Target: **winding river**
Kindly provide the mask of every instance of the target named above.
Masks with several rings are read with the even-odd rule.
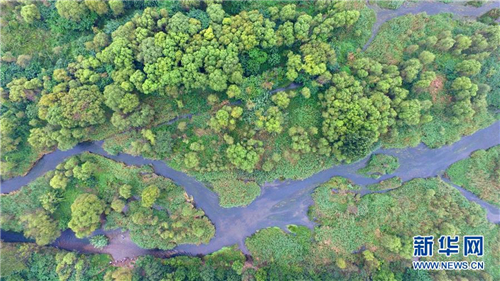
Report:
[[[116,261],[147,254],[166,256],[182,254],[194,255],[211,253],[225,246],[237,244],[244,253],[248,253],[244,243],[245,238],[263,228],[274,226],[286,229],[286,225],[293,224],[304,225],[311,228],[315,225],[307,218],[307,209],[312,204],[311,193],[314,188],[334,176],[340,176],[348,178],[357,184],[364,186],[398,175],[404,181],[420,178],[439,176],[453,163],[467,157],[475,150],[488,148],[500,144],[500,121],[492,125],[460,140],[451,145],[432,150],[422,144],[414,148],[396,149],[380,149],[373,152],[393,155],[399,158],[400,166],[393,174],[384,176],[377,180],[356,174],[357,170],[366,164],[368,157],[356,163],[337,166],[321,171],[304,180],[290,180],[265,184],[262,188],[261,195],[248,206],[227,209],[219,206],[217,195],[191,176],[171,168],[163,162],[126,154],[110,155],[102,147],[102,141],[83,143],[67,151],[57,150],[44,156],[25,176],[13,178],[1,183],[1,193],[8,193],[18,189],[53,169],[67,158],[85,152],[95,153],[129,165],[151,165],[157,174],[169,178],[185,188],[186,192],[194,198],[197,207],[203,209],[216,228],[216,235],[208,244],[196,245],[181,245],[170,251],[147,250],[139,247],[132,242],[127,233],[117,230],[109,231],[97,230],[94,234],[104,233],[110,237],[110,244],[102,250],[97,250],[90,245],[87,239],[77,239],[70,230],[65,231],[52,245],[57,247],[84,252],[99,252],[111,254]],[[490,3],[485,7],[479,8],[439,4],[421,3],[415,6],[403,6],[397,10],[393,11],[374,8],[377,13],[377,22],[373,29],[375,34],[382,23],[394,17],[408,13],[425,12],[432,14],[444,11],[470,16],[477,16],[492,8]],[[500,223],[500,209],[481,200],[466,190],[456,187],[468,200],[478,203],[486,210],[488,218],[491,222]],[[27,241],[22,235],[2,230],[1,237],[4,241]],[[360,191],[362,195],[370,193],[366,188]],[[373,39],[374,34],[368,43]]]
[[[272,226],[277,226],[285,229],[287,224],[295,224],[313,227],[313,223],[307,218],[307,210],[312,202],[310,194],[315,187],[335,176],[345,177],[360,185],[371,184],[397,175],[404,181],[442,175],[445,169],[455,162],[468,157],[475,150],[488,148],[500,144],[500,121],[492,125],[460,140],[451,145],[435,149],[431,149],[422,144],[414,148],[396,149],[380,149],[374,152],[392,155],[399,158],[400,166],[393,174],[384,176],[377,180],[356,174],[357,170],[366,164],[368,157],[356,163],[337,166],[322,171],[304,180],[291,180],[266,184],[262,188],[262,194],[248,206],[227,209],[219,206],[217,195],[192,177],[171,168],[162,161],[145,159],[139,156],[132,156],[127,154],[109,155],[101,146],[103,142],[83,143],[68,151],[58,150],[43,157],[26,176],[11,179],[2,183],[2,192],[10,192],[16,190],[50,170],[69,157],[84,152],[90,152],[132,165],[151,165],[157,174],[169,178],[185,188],[186,192],[194,198],[197,207],[202,208],[216,227],[216,234],[209,244],[198,245],[182,245],[171,251],[158,251],[141,249],[130,241],[128,235],[115,231],[106,232],[111,238],[111,244],[102,251],[111,254],[116,260],[146,254],[163,255],[167,256],[182,253],[194,255],[211,253],[225,246],[238,244],[243,251],[247,253],[244,243],[245,238],[260,229]],[[83,252],[97,252],[85,239],[77,239],[68,229],[53,245],[67,249],[76,249]],[[481,205],[486,210],[489,221],[500,223],[500,210],[494,206],[483,201],[468,191],[457,187],[466,198]],[[21,237],[4,232],[2,236],[6,241],[19,241]],[[361,194],[368,194],[368,190],[362,189]],[[94,234],[102,234],[103,230],[98,230]]]

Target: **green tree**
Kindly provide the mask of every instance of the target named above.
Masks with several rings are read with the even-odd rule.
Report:
[[[232,269],[239,275],[241,275],[243,271],[244,267],[244,265],[241,261],[237,260],[236,262],[235,260],[231,266]]]
[[[424,51],[420,53],[419,58],[420,62],[421,62],[425,65],[429,64],[433,62],[435,58],[435,55],[432,53],[428,51]]]
[[[71,219],[68,225],[74,232],[77,238],[83,238],[89,235],[100,226],[100,216],[105,208],[105,204],[94,194],[85,193],[78,196],[71,206]]]
[[[139,100],[136,94],[128,92],[119,85],[115,84],[112,84],[105,87],[104,94],[104,101],[106,105],[115,111],[122,112],[126,114],[130,113],[139,106]]]
[[[64,281],[69,280],[73,277],[75,279],[82,275],[85,266],[85,260],[79,258],[77,253],[73,252],[67,252],[63,251],[56,254],[55,260],[57,264],[55,270],[58,276],[60,281]]]
[[[368,151],[372,143],[378,140],[380,133],[386,130],[391,120],[391,112],[387,106],[391,102],[383,95],[373,95],[370,99],[364,96],[363,88],[358,80],[344,72],[333,75],[332,80],[335,86],[331,87],[323,94],[319,95],[323,108],[323,118],[322,131],[324,136],[330,143],[337,158],[340,160],[361,156]],[[320,150],[328,154],[328,149],[325,149],[323,140],[322,146]],[[358,148],[354,147],[359,144]]]
[[[99,51],[103,48],[109,45],[109,37],[106,33],[102,32],[98,32],[94,37],[93,40],[85,43],[86,48],[89,50]]]
[[[283,129],[284,118],[282,113],[277,106],[270,106],[266,111],[263,116],[260,111],[256,114],[258,118],[255,123],[258,129],[264,128],[267,132],[272,133],[281,133]]]
[[[453,47],[455,43],[455,41],[453,38],[449,37],[446,37],[441,39],[435,44],[436,48],[442,51],[447,51]]]
[[[241,94],[241,91],[239,87],[233,84],[228,87],[227,92],[226,92],[229,98],[240,98]]]
[[[24,226],[24,236],[35,239],[38,245],[45,245],[49,244],[55,240],[56,238],[60,236],[60,232],[57,221],[54,221],[43,209],[39,209],[32,213],[22,215],[20,219]]]
[[[295,41],[293,23],[289,21],[288,21],[283,24],[280,25],[277,30],[276,35],[278,38],[277,42],[278,46],[280,46],[284,45],[289,47],[293,45]]]
[[[402,245],[401,240],[399,237],[391,235],[384,235],[382,238],[381,244],[386,248],[392,252],[397,253],[399,253],[402,249]]]
[[[102,94],[99,90],[99,87],[94,85],[93,86],[85,85],[83,86],[71,88],[68,93],[53,93],[42,96],[38,104],[39,108],[39,117],[44,120],[53,125],[58,125],[66,128],[83,127],[105,123],[105,116],[104,112]],[[66,2],[73,2],[71,1],[63,1]]]
[[[52,190],[44,194],[39,197],[39,200],[43,208],[44,209],[51,214],[55,212],[57,208],[59,203],[63,200],[63,198],[57,190]]]
[[[221,23],[224,18],[225,13],[223,9],[222,10],[222,5],[218,4],[209,4],[206,10],[206,11],[209,16],[211,21],[215,23]]]
[[[125,203],[123,200],[116,198],[112,200],[111,207],[114,211],[118,212],[122,212],[126,204]]]
[[[292,140],[292,142],[291,146],[294,151],[305,153],[311,152],[312,147],[311,146],[310,142],[309,133],[303,128],[299,126],[295,127],[291,127],[288,132]],[[315,127],[314,130],[311,130],[313,133],[318,131]]]
[[[122,0],[109,0],[108,2],[109,6],[113,12],[114,15],[116,16],[120,15],[124,13],[124,5]]]
[[[426,90],[436,78],[436,73],[433,71],[426,71],[421,74],[419,80],[413,84],[414,88],[417,92]]]
[[[51,138],[50,130],[46,127],[42,128],[34,128],[30,130],[30,134],[28,138],[28,141],[31,146],[39,150],[47,150],[51,148],[57,144],[55,140]]]
[[[237,144],[230,145],[226,151],[228,157],[231,163],[237,167],[241,169],[250,173],[252,172],[260,158],[259,151],[251,145],[244,145],[239,143]]]
[[[16,102],[20,102],[28,100],[35,100],[37,92],[38,94],[42,86],[42,82],[39,79],[35,78],[28,80],[24,77],[18,79],[14,79],[6,85],[9,89],[9,100]]]
[[[457,64],[455,69],[462,75],[467,76],[473,76],[478,74],[481,70],[481,63],[476,60],[472,59],[470,60],[464,60]]]
[[[223,91],[227,89],[227,82],[228,78],[227,77],[222,71],[218,69],[209,75],[209,87],[215,91]]]
[[[411,59],[407,61],[403,62],[404,68],[402,72],[403,76],[405,79],[405,81],[410,83],[414,81],[417,77],[422,68],[422,65],[418,59]]]
[[[55,6],[60,16],[77,22],[81,20],[83,16],[84,16],[88,13],[88,9],[84,2],[79,1],[75,1],[57,0]]]
[[[49,183],[50,183],[50,186],[56,189],[65,189],[69,181],[69,180],[64,174],[60,172],[56,172],[54,176],[51,179]]]
[[[184,159],[184,163],[187,169],[197,169],[199,164],[199,158],[196,152],[190,152],[186,154]]]
[[[147,208],[151,208],[157,199],[160,195],[160,189],[155,185],[151,185],[147,187],[142,191],[141,198],[142,206]]]
[[[464,50],[468,49],[471,46],[472,42],[472,41],[469,36],[464,35],[460,34],[462,35],[458,35],[455,39],[456,43],[455,41],[454,49],[460,53]]]
[[[342,258],[341,259],[340,257],[336,259],[336,263],[337,267],[339,267],[340,269],[344,269],[348,266],[347,265],[346,261]]]
[[[155,143],[153,146],[153,150],[157,153],[158,157],[163,159],[169,156],[172,151],[173,141],[171,133],[167,131],[157,131],[155,135]]]
[[[286,76],[288,80],[293,81],[298,77],[298,73],[301,71],[302,67],[301,56],[299,55],[293,54],[293,52],[289,52],[287,56],[288,58],[287,65],[287,69]]]
[[[301,93],[303,97],[307,99],[310,98],[311,94],[311,92],[309,88],[308,87],[304,87],[301,89]]]
[[[89,239],[90,243],[94,248],[98,249],[102,249],[108,245],[109,244],[109,240],[107,236],[103,235],[97,235],[93,236]]]
[[[133,274],[132,273],[132,269],[124,267],[119,267],[114,271],[113,271],[112,275],[111,275],[114,281],[132,281]]]
[[[218,110],[215,116],[211,118],[209,124],[214,130],[219,131],[222,129],[227,128],[231,130],[235,129],[236,125],[236,120],[240,118],[243,112],[243,109],[239,107],[235,107],[231,108],[230,106],[224,106],[222,109]]]
[[[127,199],[131,197],[132,191],[132,186],[128,184],[123,184],[125,185],[120,186],[119,191],[120,196],[125,199]]]
[[[386,266],[384,266],[374,274],[373,273],[373,277],[372,277],[374,281],[395,281],[399,279],[396,279],[394,273]]]
[[[331,45],[321,41],[315,40],[307,43],[301,46],[300,48],[302,55],[302,69],[307,73],[311,75],[319,75],[323,74],[327,71],[327,67],[335,64],[336,60],[336,55],[335,51]]]
[[[289,96],[286,92],[282,91],[283,92],[279,92],[272,96],[272,98],[271,98],[274,103],[281,108],[286,109],[288,106],[290,101]]]
[[[420,113],[421,111],[421,105],[419,100],[414,99],[412,100],[408,100],[401,102],[401,103],[398,107],[398,118],[402,120],[408,125],[415,125],[419,124],[421,115]]]
[[[295,19],[296,13],[296,5],[294,4],[290,4],[286,5],[281,8],[279,16],[282,21],[293,20]]]
[[[370,151],[372,147],[373,141],[371,138],[354,133],[353,134],[349,134],[345,136],[342,147],[339,148],[343,156],[348,159],[358,159],[363,157],[367,155]]]
[[[451,86],[451,88],[454,94],[455,99],[458,100],[462,100],[469,99],[472,97],[476,96],[478,90],[478,86],[471,81],[470,78],[466,77],[458,77],[458,78],[454,80]]]
[[[144,129],[142,130],[141,131],[141,135],[147,140],[152,144],[150,145],[155,145],[156,143],[156,137],[154,133],[149,129]]]
[[[22,140],[21,136],[22,132],[21,128],[21,121],[18,117],[22,112],[15,114],[13,110],[7,110],[2,116],[0,120],[0,129],[2,133],[2,145],[0,149],[2,153],[6,153],[11,152],[17,150],[18,146]]]
[[[452,106],[452,110],[453,114],[457,117],[457,121],[462,120],[473,117],[473,116],[475,112],[471,103],[470,100],[466,99],[467,100],[460,100],[455,102]]]
[[[107,1],[97,0],[84,0],[85,5],[90,9],[88,10],[95,12],[99,15],[103,15],[107,13],[108,11],[108,6],[106,2]]]
[[[163,56],[162,51],[163,51],[162,47],[158,44],[155,43],[155,38],[153,37],[148,37],[141,42],[139,46],[140,51],[138,55],[138,60],[146,64],[152,64],[156,63],[159,58]]]
[[[25,21],[26,22],[30,24],[32,24],[35,20],[39,20],[41,17],[40,13],[36,5],[34,4],[28,4],[30,5],[26,5],[21,8],[21,15]]]
[[[304,14],[298,17],[296,22],[294,26],[295,37],[299,40],[304,42],[305,41],[309,40],[310,36],[310,34],[309,36],[311,26],[312,18],[310,15]]]
[[[75,166],[73,169],[73,175],[74,177],[84,181],[89,179],[92,175],[96,167],[95,168],[95,164],[89,161],[86,162],[80,166]]]

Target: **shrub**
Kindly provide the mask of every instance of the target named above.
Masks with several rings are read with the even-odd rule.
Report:
[[[95,235],[89,239],[91,245],[95,247],[97,249],[101,249],[105,247],[109,244],[109,240],[107,236],[103,235]]]

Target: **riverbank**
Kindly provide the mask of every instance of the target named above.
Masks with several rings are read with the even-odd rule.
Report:
[[[29,182],[58,164],[68,157],[86,151],[92,152],[129,165],[151,165],[157,174],[171,179],[177,184],[185,187],[186,193],[193,197],[197,207],[203,209],[216,228],[216,235],[208,244],[198,245],[182,245],[177,247],[172,251],[165,251],[166,255],[181,253],[192,255],[207,254],[214,252],[223,247],[237,244],[244,253],[248,253],[244,243],[245,239],[260,229],[273,226],[277,226],[283,229],[290,224],[304,225],[311,228],[315,225],[307,218],[307,211],[312,202],[310,195],[314,188],[334,176],[339,176],[347,178],[356,184],[364,186],[395,176],[399,177],[405,182],[415,178],[423,178],[439,176],[452,164],[467,157],[475,150],[488,148],[500,144],[500,121],[489,127],[478,131],[472,135],[463,137],[460,141],[448,146],[444,146],[438,149],[431,149],[422,144],[415,148],[397,149],[380,149],[373,152],[391,155],[399,158],[400,167],[392,174],[382,176],[380,179],[367,178],[355,173],[358,169],[364,166],[369,156],[362,160],[352,164],[336,166],[318,173],[304,180],[289,180],[267,184],[262,187],[262,194],[246,207],[230,208],[223,208],[219,206],[217,195],[195,179],[181,172],[172,169],[163,162],[125,154],[110,155],[102,149],[100,142],[82,144],[67,152],[60,151],[50,154],[39,162],[40,167],[36,166],[36,174],[29,173],[23,180]],[[112,242],[114,246],[108,251],[116,259],[120,259],[145,254],[159,254],[159,252],[140,249],[133,243],[123,243],[119,241]],[[70,231],[66,231],[53,245],[61,248],[92,252],[93,248],[88,248],[86,239],[76,239]],[[487,208],[488,217],[493,223],[498,223],[494,209]],[[18,182],[8,182],[3,188],[14,190],[21,187]],[[466,195],[466,198],[474,202],[486,203]],[[366,190],[361,194],[368,194]]]

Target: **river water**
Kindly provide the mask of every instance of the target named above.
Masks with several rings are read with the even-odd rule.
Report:
[[[206,245],[180,245],[173,251],[165,251],[160,253],[166,255],[182,253],[194,255],[211,253],[225,246],[236,244],[246,253],[244,239],[260,229],[275,226],[285,229],[287,224],[295,224],[313,227],[313,223],[307,218],[307,210],[312,202],[310,194],[315,187],[335,176],[345,177],[360,185],[372,184],[396,175],[406,181],[416,178],[423,178],[441,175],[451,164],[467,157],[475,150],[488,148],[500,144],[500,121],[496,123],[469,136],[464,137],[454,144],[436,149],[431,149],[422,144],[414,148],[396,149],[380,149],[372,153],[383,153],[398,157],[401,166],[392,174],[383,176],[377,180],[356,174],[357,170],[365,165],[369,157],[353,164],[336,166],[318,173],[304,180],[290,180],[265,184],[262,188],[262,194],[247,207],[223,208],[219,206],[217,195],[191,176],[171,168],[163,162],[126,154],[110,155],[101,148],[102,142],[83,143],[68,151],[56,151],[43,157],[26,176],[5,181],[2,185],[2,192],[14,191],[52,169],[68,157],[84,152],[95,153],[129,165],[151,165],[157,174],[171,179],[176,183],[184,187],[187,193],[193,197],[197,207],[202,208],[216,227],[216,236]],[[111,244],[101,252],[110,253],[117,259],[145,254],[159,254],[160,252],[141,249],[130,241],[128,235],[110,231]],[[85,252],[96,252],[86,239],[77,239],[71,231],[66,231],[53,245],[67,249],[75,249]],[[499,209],[481,200],[471,193],[457,187],[464,196],[471,201],[478,203],[485,208],[489,220],[495,223],[500,223],[500,213]],[[7,241],[19,241],[19,237],[10,237],[5,231],[1,237]],[[367,189],[362,191],[363,195],[368,193]],[[99,230],[94,234],[101,234],[103,230]]]
[[[307,209],[312,204],[311,193],[314,188],[334,176],[345,177],[360,185],[371,184],[397,175],[404,181],[441,175],[452,163],[468,157],[475,150],[488,148],[500,144],[500,121],[496,123],[469,136],[464,137],[454,144],[431,150],[422,144],[414,148],[396,149],[380,149],[374,152],[392,155],[399,158],[400,166],[393,174],[384,176],[376,180],[356,174],[357,170],[366,164],[368,157],[356,163],[337,166],[322,171],[304,180],[290,180],[265,184],[259,197],[248,206],[227,209],[219,206],[217,195],[191,176],[171,168],[163,162],[126,154],[110,155],[102,148],[102,141],[82,143],[67,151],[57,150],[44,156],[25,176],[13,178],[1,183],[1,193],[8,193],[18,189],[53,169],[67,158],[85,152],[95,153],[129,165],[151,165],[157,174],[169,178],[185,188],[186,192],[194,198],[197,207],[203,209],[216,228],[216,235],[208,244],[198,245],[181,245],[170,251],[145,250],[132,243],[127,233],[122,233],[118,230],[109,231],[97,230],[94,234],[107,234],[110,238],[110,244],[103,250],[96,250],[88,243],[88,239],[77,239],[72,231],[67,230],[52,245],[57,247],[84,252],[98,252],[111,254],[115,260],[134,257],[146,254],[165,256],[180,254],[198,255],[211,253],[225,246],[237,244],[244,253],[248,253],[244,243],[245,238],[263,228],[275,226],[285,229],[288,224],[304,225],[311,228],[315,225],[307,218]],[[396,11],[374,8],[377,14],[377,22],[373,28],[374,34],[365,47],[370,43],[382,23],[392,18],[409,13],[425,12],[435,14],[443,11],[456,13],[458,15],[475,17],[492,8],[490,3],[480,8],[466,7],[456,4],[427,3],[423,2],[413,6],[403,6]],[[471,193],[455,186],[466,198],[481,205],[486,210],[489,221],[496,223],[500,223],[500,212],[498,208],[481,200]],[[2,231],[1,238],[6,242],[27,241],[21,235],[12,232]],[[368,190],[364,189],[360,193],[367,194]]]

